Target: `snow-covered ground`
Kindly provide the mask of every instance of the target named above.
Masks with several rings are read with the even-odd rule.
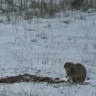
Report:
[[[66,73],[64,67],[63,67],[65,62],[70,61],[76,63],[78,62],[83,64],[86,68],[88,72],[88,77],[91,79],[84,82],[90,82],[90,84],[84,85],[72,85],[63,83],[61,84],[48,84],[44,82],[45,83],[32,83],[34,82],[29,83],[23,82],[24,83],[4,84],[0,84],[0,96],[96,96],[96,13],[90,13],[82,15],[84,13],[79,14],[74,12],[74,19],[72,14],[72,18],[63,18],[65,17],[50,19],[34,19],[26,21],[22,20],[21,20],[15,24],[14,22],[9,23],[2,17],[0,17],[4,19],[2,23],[0,23],[0,78],[7,76],[14,76],[20,74],[28,73],[33,74],[39,76],[47,76],[55,78],[56,77],[60,78],[61,80],[66,79]]]

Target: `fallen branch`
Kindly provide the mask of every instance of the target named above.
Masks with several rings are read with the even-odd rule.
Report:
[[[56,83],[60,83],[67,82],[65,80],[61,80],[58,78],[53,78],[55,79],[48,77],[37,76],[35,75],[25,74],[23,75],[13,76],[2,78],[0,79],[0,83],[10,83],[23,82],[45,82],[53,84]]]

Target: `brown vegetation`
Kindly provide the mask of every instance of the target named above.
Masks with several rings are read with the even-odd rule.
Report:
[[[49,77],[35,76],[37,75],[24,74],[25,75],[12,76],[4,78],[2,78],[0,79],[0,83],[10,83],[23,82],[45,82],[53,84],[56,83],[62,83],[66,81],[62,80],[58,79],[60,78],[54,78],[54,79]]]

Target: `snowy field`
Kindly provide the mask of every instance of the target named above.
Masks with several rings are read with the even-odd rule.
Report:
[[[0,96],[96,96],[96,14],[95,12],[91,13],[85,13],[87,14],[81,13],[79,15],[77,11],[76,13],[72,13],[69,18],[63,18],[65,17],[50,19],[34,19],[26,21],[22,20],[17,21],[17,23],[13,23],[15,22],[14,18],[9,24],[4,17],[0,17],[0,21],[2,21],[0,24],[0,78],[7,76],[15,76],[21,74],[28,73],[39,76],[47,76],[55,78],[57,77],[61,79],[62,80],[66,79],[66,73],[64,67],[63,67],[65,62],[70,61],[76,63],[81,63],[86,67],[88,74],[87,78],[88,77],[91,79],[84,82],[90,82],[90,84],[85,85],[81,85],[77,84],[77,85],[63,83],[59,84],[48,84],[44,82],[42,83],[36,83],[30,82],[32,83],[26,82],[10,84],[0,84]]]

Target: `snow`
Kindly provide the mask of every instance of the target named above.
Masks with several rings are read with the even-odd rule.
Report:
[[[90,83],[86,85],[72,84],[63,83],[59,84],[48,84],[44,82],[42,83],[25,82],[21,83],[7,84],[0,84],[0,96],[17,96],[15,95],[22,96],[74,96],[96,96],[96,43],[96,14],[95,12],[91,13],[81,13],[77,12],[77,16],[75,12],[74,11],[75,14],[73,19],[73,12],[70,18],[64,17],[51,19],[47,19],[37,18],[30,20],[26,21],[22,20],[16,23],[8,23],[4,17],[0,17],[4,19],[2,23],[0,23],[0,78],[7,76],[15,76],[21,74],[28,73],[33,74],[39,76],[47,76],[55,78],[57,77],[61,79],[61,80],[66,79],[66,73],[64,67],[63,67],[65,62],[70,61],[76,63],[78,62],[83,64],[86,68],[88,73],[88,77],[90,77],[90,80],[86,80],[85,82],[89,82]],[[81,19],[80,19],[79,14],[85,18]],[[68,24],[63,22],[66,20],[67,21],[68,19]]]

